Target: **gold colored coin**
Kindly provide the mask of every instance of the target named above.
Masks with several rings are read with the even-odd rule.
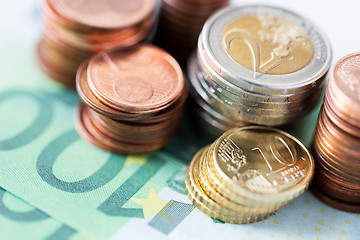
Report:
[[[200,184],[199,179],[199,165],[198,165],[200,158],[202,154],[205,149],[201,149],[194,157],[189,167],[189,175],[188,173],[189,181],[189,187],[194,196],[201,202],[210,210],[214,211],[222,215],[232,217],[239,217],[243,214],[235,211],[230,210],[216,202],[207,195],[206,194],[203,190]]]
[[[305,30],[300,26],[280,17],[267,14],[258,14],[254,15],[250,15],[238,18],[229,23],[226,27],[223,34],[223,46],[229,56],[235,61],[241,65],[255,72],[278,75],[296,72],[307,66],[312,60],[314,56],[314,47],[312,42]]]
[[[215,202],[204,193],[201,187],[198,182],[198,178],[194,178],[194,172],[199,170],[198,167],[198,162],[202,153],[203,149],[194,156],[193,160],[189,166],[186,175],[185,180],[185,184],[186,190],[190,199],[197,208],[210,217],[229,223],[239,223],[241,224],[255,222],[262,220],[272,215],[272,213],[256,214],[247,214],[244,212],[238,212],[229,210]]]
[[[293,196],[285,196],[282,198],[275,198],[274,201],[269,197],[259,198],[260,197],[249,196],[245,194],[241,191],[239,191],[238,186],[234,182],[224,180],[219,174],[217,169],[215,169],[214,162],[213,151],[214,153],[214,143],[211,148],[213,148],[208,153],[207,158],[207,162],[203,166],[205,170],[209,175],[208,179],[210,183],[216,191],[220,192],[229,199],[231,199],[242,205],[247,206],[250,208],[262,209],[264,208],[267,210],[261,210],[269,212],[277,210],[286,205],[289,201],[293,199]]]
[[[196,207],[209,216],[230,223],[248,223],[263,220],[295,198],[307,188],[313,175],[314,169],[314,161],[309,151],[299,140],[284,132],[273,128],[257,126],[247,126],[249,127],[235,128],[225,133],[211,145],[203,148],[194,156],[187,170],[185,181],[186,190],[190,199]]]
[[[208,216],[215,219],[219,220],[223,222],[235,224],[244,224],[256,222],[263,220],[271,216],[274,213],[264,215],[254,216],[250,216],[245,218],[233,217],[229,217],[228,215],[224,215],[215,211],[210,209],[203,204],[199,199],[195,197],[194,193],[190,190],[188,181],[185,181],[185,185],[188,196],[192,203],[201,211]]]
[[[244,213],[250,215],[257,215],[261,214],[274,212],[277,208],[264,208],[264,205],[256,207],[248,206],[242,204],[242,201],[236,201],[239,199],[237,198],[230,199],[226,194],[226,191],[221,191],[224,189],[219,189],[219,192],[211,183],[212,181],[207,168],[206,167],[206,163],[207,159],[208,151],[213,148],[209,147],[202,153],[198,163],[199,165],[199,171],[194,171],[194,178],[199,178],[199,182],[201,187],[206,195],[207,195],[216,202],[225,207],[232,210]]]
[[[312,156],[308,149],[298,140],[294,137],[284,132],[273,128],[257,126],[250,126],[236,129],[223,134],[217,141],[214,147],[212,163],[210,158],[209,165],[213,164],[214,169],[222,183],[228,186],[239,194],[250,199],[257,199],[262,202],[275,203],[281,201],[291,199],[297,196],[305,190],[309,184],[314,172],[314,161]]]

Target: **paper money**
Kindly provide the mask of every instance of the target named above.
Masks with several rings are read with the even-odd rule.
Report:
[[[36,235],[30,239],[44,239],[64,224],[81,233],[94,239],[123,238],[142,239],[146,238],[169,239],[233,238],[241,236],[245,239],[272,239],[274,235],[278,239],[286,239],[289,233],[293,238],[301,235],[304,239],[320,237],[324,239],[343,237],[342,231],[346,232],[346,238],[357,239],[360,216],[336,211],[318,201],[308,192],[267,220],[256,224],[238,226],[229,224],[223,224],[213,220],[194,208],[184,193],[184,180],[185,170],[193,155],[205,143],[189,128],[184,128],[170,145],[157,153],[135,157],[115,155],[99,150],[84,142],[76,133],[73,126],[73,119],[78,98],[75,92],[66,90],[47,80],[37,68],[34,62],[33,50],[36,42],[31,36],[39,30],[38,17],[31,18],[36,2],[24,1],[24,5],[18,2],[10,3],[11,9],[19,9],[18,15],[21,19],[10,27],[6,27],[1,49],[0,65],[4,66],[0,72],[0,186],[24,200],[41,211],[62,222],[52,228],[43,226],[44,236]],[[309,145],[311,137],[311,127],[317,113],[314,113],[295,134]],[[4,9],[0,13],[8,20],[14,14]],[[314,228],[322,228],[320,233]],[[329,227],[333,227],[337,230],[332,231]],[[320,221],[326,222],[321,226]]]
[[[91,239],[78,232],[48,215],[30,205],[21,199],[17,198],[17,197],[1,188],[0,189],[0,223],[2,231],[1,232],[1,238],[9,240],[14,239],[28,239],[30,235],[32,239],[57,240],[63,239],[80,240]]]
[[[128,222],[130,218],[145,218],[161,211],[168,204],[172,204],[176,199],[169,198],[165,200],[158,199],[157,192],[167,186],[181,192],[183,191],[182,180],[177,182],[171,180],[186,166],[185,162],[175,158],[165,150],[152,154],[140,156],[129,156],[113,155],[98,149],[86,143],[78,136],[73,127],[73,112],[77,98],[75,93],[65,92],[57,94],[39,91],[12,90],[2,92],[0,98],[3,108],[9,108],[12,116],[0,119],[0,125],[9,127],[5,128],[0,144],[1,152],[0,163],[3,167],[0,176],[1,185],[8,190],[20,196],[41,209],[73,227],[86,233],[95,238],[102,239],[108,238]],[[185,159],[190,159],[193,153],[185,149],[188,155]],[[174,212],[180,216],[184,212]],[[196,146],[195,142],[190,146]],[[176,151],[182,151],[179,147]]]

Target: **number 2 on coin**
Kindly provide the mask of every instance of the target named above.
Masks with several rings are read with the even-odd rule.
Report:
[[[237,28],[238,29],[233,29],[227,32],[224,37],[224,45],[226,50],[232,50],[233,41],[238,40],[243,41],[247,46],[251,52],[253,63],[254,78],[258,77],[262,74],[266,74],[274,68],[281,64],[280,57],[273,51],[271,52],[271,56],[269,60],[261,64],[261,51],[259,42],[253,34],[246,30]]]

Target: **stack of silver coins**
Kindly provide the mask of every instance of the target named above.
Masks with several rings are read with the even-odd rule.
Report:
[[[188,61],[188,74],[190,81],[190,87],[194,102],[193,106],[197,121],[201,127],[208,135],[216,137],[221,133],[233,127],[254,124],[277,126],[290,123],[310,113],[318,105],[325,84],[324,80],[329,68],[331,59],[331,48],[327,37],[310,21],[292,12],[280,8],[260,5],[253,5],[249,6],[230,6],[219,11],[210,17],[205,24],[199,37],[197,53]]]

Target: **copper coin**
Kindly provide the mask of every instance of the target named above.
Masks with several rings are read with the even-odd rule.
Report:
[[[332,188],[336,190],[340,190],[344,191],[344,192],[343,196],[347,196],[346,201],[349,201],[349,197],[355,198],[354,199],[354,201],[360,202],[360,189],[358,185],[358,181],[353,181],[350,179],[343,178],[343,177],[333,172],[325,166],[321,164],[323,162],[319,161],[318,160],[319,175],[318,173],[317,177],[323,178],[325,182],[329,184],[330,188]]]
[[[346,172],[346,170],[339,169],[328,163],[327,159],[321,153],[317,152],[314,153],[319,153],[316,156],[317,167],[319,167],[319,172],[323,175],[335,182],[339,185],[349,188],[354,189],[360,189],[359,182],[359,177],[352,176]],[[320,149],[315,147],[313,150],[317,150],[319,151]]]
[[[336,155],[335,155],[323,144],[321,139],[317,138],[314,141],[314,149],[317,151],[313,153],[317,155],[318,155],[322,162],[335,171],[340,175],[344,177],[359,181],[360,179],[360,174],[358,170],[357,172],[358,167],[356,167],[353,165],[346,164],[350,161],[346,162],[341,159],[346,158],[346,156]]]
[[[45,21],[53,21],[61,24],[70,28],[76,25],[69,21],[65,18],[56,10],[51,2],[51,0],[44,0],[43,3],[41,11],[42,10],[43,17]]]
[[[177,116],[182,116],[184,107],[185,99],[187,98],[182,97],[181,101],[175,103],[167,108],[162,110],[158,112],[153,115],[147,115],[139,117],[140,118],[133,119],[134,123],[135,124],[139,124],[146,125],[159,123],[167,121],[171,121],[172,119],[176,119]],[[99,117],[105,122],[109,125],[112,125],[116,127],[117,123],[116,125],[117,120],[127,120],[125,119],[119,119],[106,117],[105,115],[100,114]],[[128,123],[129,126],[132,123]]]
[[[66,69],[62,69],[62,67],[53,62],[52,61],[48,54],[50,51],[48,53],[49,48],[46,47],[44,41],[40,41],[37,46],[36,51],[36,60],[39,67],[47,76],[56,81],[70,88],[74,88],[74,82],[73,75],[74,73]]]
[[[317,162],[321,162],[320,164],[324,165],[327,168],[334,173],[336,172],[340,177],[340,175],[345,179],[359,180],[359,176],[353,175],[350,168],[341,165],[341,162],[337,162],[326,154],[319,145],[318,143],[314,143],[314,145],[312,148],[312,152]]]
[[[318,129],[319,133],[322,139],[321,139],[324,144],[329,147],[334,154],[341,157],[346,165],[355,167],[360,168],[360,161],[355,161],[360,158],[360,139],[353,138],[351,135],[346,135],[346,133],[336,132],[330,132],[331,123],[325,122],[327,117],[321,116],[325,114],[319,114]]]
[[[319,133],[321,136],[322,143],[335,155],[340,156],[346,161],[348,158],[350,162],[352,160],[360,159],[360,154],[359,150],[356,146],[358,142],[358,140],[354,138],[354,149],[352,146],[348,146],[353,142],[350,142],[344,143],[345,137],[342,142],[341,140],[337,140],[334,135],[333,135],[328,132],[326,127],[320,122],[319,123]],[[356,162],[353,163],[356,164]]]
[[[155,39],[156,43],[171,53],[181,64],[185,65],[188,58],[192,52],[196,47],[197,39],[203,24],[208,17],[218,9],[225,6],[229,3],[229,0],[209,1],[185,0],[164,0],[162,3],[162,7],[160,13],[158,30]]]
[[[84,118],[84,110],[86,107],[85,105],[81,103],[78,107],[77,110],[77,116],[75,122],[75,128],[80,137],[86,141],[106,151],[111,151],[112,149],[97,139],[90,133],[85,125]]]
[[[79,113],[77,122],[77,129],[80,136],[94,145],[104,150],[112,152],[118,154],[140,154],[149,152],[157,150],[163,147],[169,140],[162,142],[157,142],[147,145],[135,144],[131,144],[124,142],[118,141],[108,136],[95,127],[88,117],[88,112],[84,111],[86,108],[86,106],[82,104],[79,107]]]
[[[360,119],[360,114],[358,110],[360,105],[360,51],[346,56],[339,60],[335,66],[332,74],[330,82],[332,82],[331,89],[336,97],[340,102],[344,104],[344,108],[348,111],[348,113],[352,118],[356,119]]]
[[[152,45],[142,44],[131,48],[125,49],[116,49],[106,50],[98,54],[90,60],[88,70],[88,82],[93,92],[107,104],[116,109],[122,109],[126,108],[130,112],[135,112],[147,110],[152,110],[164,108],[171,102],[179,98],[184,88],[184,78],[180,67],[174,58],[164,51]]]
[[[122,112],[118,110],[112,108],[108,106],[99,100],[93,93],[88,84],[87,77],[87,68],[88,62],[84,62],[79,68],[77,73],[76,80],[76,85],[77,91],[81,99],[89,106],[95,111],[101,114],[113,119],[124,120],[132,120],[141,119],[145,117],[150,115],[146,113],[142,114],[141,113],[135,114],[126,112]]]
[[[212,4],[208,2],[204,3],[204,2],[191,1],[191,2],[192,3],[181,0],[164,0],[164,4],[165,3],[178,11],[192,13],[195,15],[206,15],[208,16],[215,11],[220,8],[227,5],[229,2],[229,0],[225,0],[216,2],[217,3]]]
[[[159,1],[155,0],[137,0],[133,1],[115,0],[96,1],[94,0],[79,1],[61,0],[44,0],[42,11],[44,19],[45,32],[44,34],[47,39],[47,50],[42,52],[41,58],[37,57],[41,69],[52,78],[65,85],[73,87],[77,68],[81,63],[92,54],[108,48],[133,46],[141,41],[149,41],[153,36],[157,18],[156,14],[158,11]]]
[[[141,25],[127,28],[114,33],[106,34],[108,33],[101,34],[92,32],[88,33],[81,33],[76,30],[69,29],[63,26],[51,21],[45,22],[47,32],[51,32],[58,40],[63,42],[66,44],[82,50],[94,52],[98,52],[104,49],[115,47],[121,47],[130,46],[134,45],[144,39],[148,36],[152,29],[155,23],[155,17],[151,17],[153,18],[148,19]]]
[[[331,206],[337,209],[344,211],[358,213],[360,212],[360,204],[354,204],[348,203],[341,201],[335,199],[329,196],[325,193],[320,190],[317,186],[313,184],[311,187],[311,190],[315,195],[317,197],[322,201]]]
[[[87,114],[89,119],[96,128],[105,135],[117,141],[131,144],[140,145],[148,145],[153,143],[157,141],[162,141],[162,139],[166,139],[172,135],[172,134],[179,125],[181,118],[178,118],[171,122],[170,121],[153,125],[141,125],[129,122],[117,122],[117,126],[109,125],[105,122],[94,112],[87,108]]]
[[[337,63],[329,80],[325,94],[324,103],[320,112],[313,144],[313,150],[314,156],[317,166],[313,186],[316,186],[315,194],[326,203],[339,209],[352,212],[360,212],[360,124],[359,119],[360,115],[357,110],[360,105],[360,53],[354,53],[343,58]]]
[[[314,183],[322,189],[323,189],[323,191],[337,199],[345,202],[352,203],[360,204],[360,202],[359,189],[357,189],[353,188],[353,185],[347,184],[349,185],[344,185],[343,183],[335,181],[331,176],[326,176],[323,174],[326,170],[322,170],[322,172],[318,174],[314,177]]]
[[[118,136],[133,135],[147,135],[150,137],[154,138],[165,135],[169,130],[174,128],[179,124],[177,124],[182,118],[178,115],[174,115],[173,121],[167,121],[147,124],[143,124],[136,122],[122,121],[118,121],[110,119],[105,119],[107,118],[101,116],[93,111],[89,110],[91,118],[93,119],[93,122],[97,122],[109,131],[111,131],[114,135]],[[133,136],[137,138],[137,136]]]
[[[354,112],[358,112],[354,109],[351,109],[351,107],[356,106],[358,105],[354,103],[353,104],[344,102],[344,98],[339,97],[339,94],[334,93],[333,88],[333,80],[332,82],[330,78],[327,86],[326,99],[332,110],[335,114],[336,115],[343,119],[345,122],[350,124],[356,127],[356,128],[360,128],[360,123],[358,120],[359,118],[355,116],[351,116],[355,114]]]
[[[321,173],[315,175],[313,180],[315,185],[317,186],[324,192],[335,199],[340,200],[344,202],[356,204],[360,204],[360,198],[358,194],[358,189],[352,189],[336,183],[336,182],[332,181],[332,179],[324,176],[321,171]]]
[[[78,1],[64,0],[50,0],[55,9],[65,17],[71,21],[80,23],[84,25],[96,28],[124,28],[135,24],[153,12],[156,5],[156,0],[135,0],[131,1],[125,0],[105,0],[101,1],[93,0]]]
[[[41,53],[45,62],[50,65],[54,66],[55,69],[61,70],[63,74],[64,73],[68,75],[73,76],[75,75],[80,64],[86,59],[81,56],[77,55],[76,56],[76,52],[73,52],[73,57],[71,56],[71,52],[67,52],[60,48],[56,48],[55,44],[52,45],[49,40],[48,42],[45,38],[39,42],[39,50]]]
[[[324,105],[323,103],[324,109],[324,110],[331,121],[338,127],[349,134],[350,134],[358,138],[360,138],[360,133],[359,128],[348,122],[348,120],[345,115],[340,115],[339,112],[334,112],[337,110],[334,110],[334,109],[326,95],[325,94]]]
[[[338,165],[343,165],[343,167],[338,167],[342,169],[342,170],[347,169],[349,170],[345,172],[354,173],[351,175],[357,175],[357,165],[355,164],[347,164],[352,161],[357,161],[357,159],[351,155],[347,154],[343,152],[336,151],[336,145],[332,145],[328,143],[326,139],[324,139],[321,133],[322,132],[317,131],[316,133],[317,138],[315,138],[315,141],[318,145],[321,150],[323,156],[330,161],[334,162]]]
[[[340,128],[333,122],[331,120],[326,111],[322,110],[319,115],[319,124],[321,124],[326,132],[334,138],[334,141],[338,142],[342,142],[346,147],[354,150],[359,151],[360,147],[360,138],[359,138],[344,131]]]

